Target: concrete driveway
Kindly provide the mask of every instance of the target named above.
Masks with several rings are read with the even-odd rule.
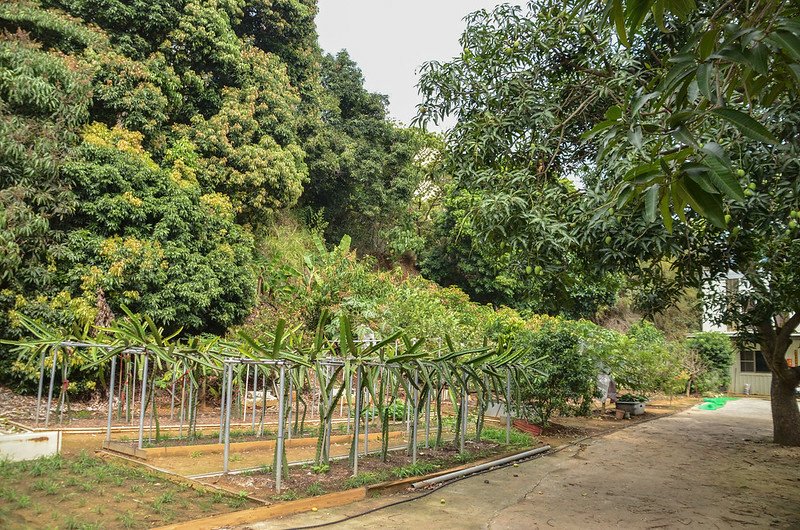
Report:
[[[743,398],[713,412],[694,409],[624,429],[568,447],[552,455],[457,482],[424,497],[345,521],[340,520],[404,498],[400,496],[369,500],[358,504],[249,525],[245,528],[292,528],[337,521],[331,528],[491,529],[584,528],[728,528],[742,526],[800,528],[800,448],[784,448],[770,444],[771,424],[769,401]]]

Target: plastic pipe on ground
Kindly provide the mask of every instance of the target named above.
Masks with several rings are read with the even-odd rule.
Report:
[[[551,446],[548,445],[513,455],[468,468],[421,481],[412,484],[412,487],[415,489],[436,484],[466,475],[472,474],[481,471],[540,454],[550,450]]]

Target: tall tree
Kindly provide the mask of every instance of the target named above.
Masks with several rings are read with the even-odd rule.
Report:
[[[570,316],[592,316],[600,306],[613,302],[620,282],[597,264],[572,231],[580,216],[574,205],[581,195],[575,184],[594,183],[599,177],[593,161],[598,149],[596,144],[583,142],[580,137],[620,96],[629,82],[640,70],[635,54],[613,44],[612,31],[599,21],[580,23],[558,2],[532,3],[528,14],[516,6],[502,5],[491,11],[480,11],[471,15],[461,40],[462,54],[447,63],[432,62],[423,66],[419,87],[424,100],[419,106],[419,121],[438,121],[449,115],[458,119],[446,137],[448,169],[456,182],[450,212],[441,219],[454,248],[468,258],[449,271],[441,270],[444,263],[435,256],[426,261],[426,271],[439,281],[455,281],[475,294],[495,297],[494,301]]]
[[[678,17],[662,18],[660,8],[677,2],[630,2],[615,30],[608,25],[609,12],[585,2],[532,4],[526,17],[510,6],[473,15],[462,40],[466,51],[452,63],[427,65],[420,85],[425,98],[419,115],[437,118],[455,111],[459,119],[449,143],[460,179],[480,195],[468,219],[485,240],[520,247],[533,240],[535,256],[549,266],[573,249],[593,269],[622,271],[634,275],[649,292],[648,300],[665,304],[689,287],[711,287],[731,269],[744,275],[747,287],[736,299],[714,299],[723,320],[736,324],[743,338],[758,344],[773,375],[772,404],[775,442],[800,446],[800,413],[793,394],[800,372],[787,366],[784,357],[791,336],[800,321],[798,284],[792,264],[800,247],[797,232],[798,91],[792,72],[798,71],[794,49],[798,5],[786,2],[735,2],[694,4]],[[545,202],[554,179],[582,177],[586,187],[569,196],[569,201]],[[562,85],[560,77],[547,74],[566,64],[574,77]],[[710,99],[701,85],[708,73],[715,79]],[[650,6],[656,22],[668,24],[674,31],[647,25]],[[627,20],[631,41],[619,36]],[[555,232],[556,218],[565,222],[563,233]],[[557,215],[549,223],[541,211]],[[615,209],[608,202],[619,197]],[[660,210],[664,222],[655,222]],[[775,70],[763,72],[764,63]]]
[[[362,72],[345,50],[334,56],[324,56],[322,64],[322,83],[329,97],[329,106],[322,111],[325,125],[309,152],[309,170],[310,182],[302,199],[305,204],[323,210],[328,226],[326,236],[329,241],[338,241],[345,233],[352,236],[354,246],[363,252],[383,254],[386,250],[386,237],[384,231],[395,225],[398,218],[404,214],[421,179],[421,174],[415,158],[424,144],[419,134],[391,123],[387,118],[387,97],[365,90]]]

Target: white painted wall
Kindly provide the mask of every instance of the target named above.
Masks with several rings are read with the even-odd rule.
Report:
[[[51,456],[59,453],[61,448],[61,433],[58,431],[45,431],[17,434],[7,434],[0,435],[0,459],[8,459],[13,461],[30,460],[46,456]]]
[[[746,384],[750,384],[750,393],[754,395],[769,395],[771,392],[771,381],[772,377],[770,373],[758,372],[742,372],[740,368],[740,354],[737,350],[735,360],[731,367],[730,373],[731,377],[731,383],[729,388],[729,392],[739,394],[743,393]],[[797,366],[800,361],[800,338],[795,338],[785,357],[791,366]]]
[[[703,285],[704,300],[710,300],[716,294],[717,296],[725,294],[727,281],[729,279],[737,279],[742,280],[743,275],[731,270],[727,274],[718,276]],[[725,324],[721,324],[716,321],[719,316],[719,311],[708,303],[703,303],[703,312],[702,331],[707,331],[726,332],[731,330]]]

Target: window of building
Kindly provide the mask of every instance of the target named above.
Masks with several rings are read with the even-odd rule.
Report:
[[[744,372],[769,373],[770,371],[763,357],[760,352],[751,350],[740,351],[740,370]]]

